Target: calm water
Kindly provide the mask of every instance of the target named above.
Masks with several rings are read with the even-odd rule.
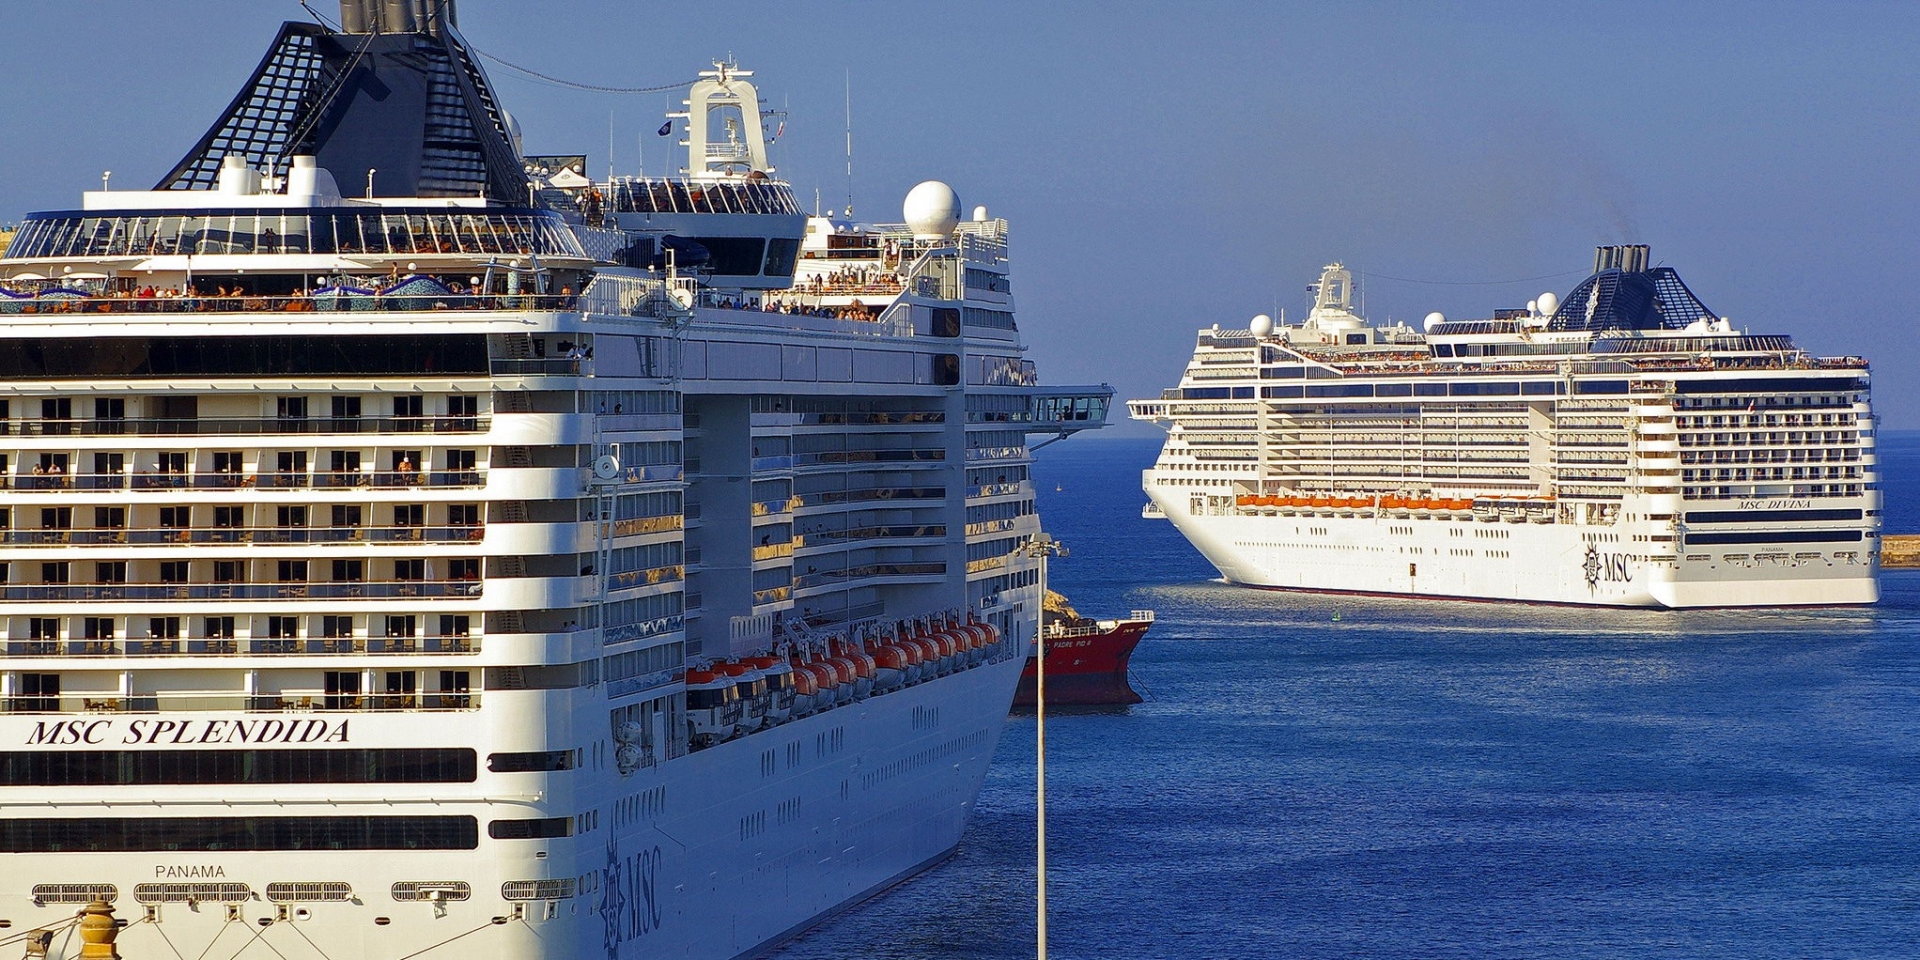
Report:
[[[1168,524],[1139,519],[1138,471],[1154,458],[1153,442],[1072,440],[1046,449],[1037,471],[1048,528],[1074,551],[1052,567],[1052,584],[1097,616],[1149,606],[1161,617],[1134,660],[1150,702],[1123,711],[1049,718],[1050,947],[1054,957],[1913,958],[1920,943],[1920,571],[1886,574],[1881,605],[1870,610],[1652,613],[1332,597],[1226,588]],[[1010,722],[965,843],[954,860],[786,946],[778,958],[1032,958],[1033,718]],[[1883,438],[1891,531],[1920,533],[1920,498],[1901,495],[1920,481],[1920,434]]]

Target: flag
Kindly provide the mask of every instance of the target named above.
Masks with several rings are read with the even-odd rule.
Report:
[[[785,122],[784,118],[778,122],[777,127],[772,139],[773,141],[777,141],[784,133]]]
[[[662,136],[667,136],[671,131],[672,124],[670,120],[661,125],[657,131],[657,135]]]

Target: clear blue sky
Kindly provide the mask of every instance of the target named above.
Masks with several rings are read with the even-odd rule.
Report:
[[[912,183],[938,177],[1012,223],[1021,328],[1048,382],[1111,381],[1124,397],[1150,396],[1176,380],[1197,328],[1284,308],[1295,314],[1321,263],[1340,258],[1363,275],[1371,317],[1478,316],[1578,282],[1599,242],[1646,242],[1713,308],[1749,329],[1791,333],[1810,351],[1868,356],[1884,427],[1920,429],[1920,345],[1909,301],[1920,256],[1920,3],[1050,3],[979,0],[963,4],[742,2],[666,5],[613,0],[460,0],[462,31],[479,50],[541,72],[601,86],[652,86],[686,79],[714,58],[734,54],[790,119],[775,160],[805,199],[844,204],[844,92],[851,76],[856,214],[893,222]],[[190,147],[246,78],[282,20],[307,17],[295,0],[7,0],[0,21],[0,223],[30,210],[69,207],[110,168],[115,186],[150,186]],[[668,139],[653,136],[669,97],[589,94],[539,83],[487,62],[505,103],[522,121],[529,152],[586,152],[604,173],[611,117],[617,171],[664,167]],[[1551,281],[1442,286],[1392,280],[1492,281],[1547,276]],[[337,0],[312,0],[316,10],[337,17]]]

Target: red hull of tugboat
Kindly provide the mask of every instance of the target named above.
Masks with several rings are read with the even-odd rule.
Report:
[[[1128,669],[1130,656],[1151,624],[1151,620],[1119,620],[1111,629],[1047,638],[1046,693],[1049,705],[1128,705],[1142,702],[1142,698],[1128,683]],[[1036,663],[1030,656],[1022,675],[1013,702],[1018,707],[1032,707],[1035,701]]]

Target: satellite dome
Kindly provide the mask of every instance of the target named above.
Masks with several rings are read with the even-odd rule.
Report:
[[[1548,291],[1539,296],[1538,300],[1539,314],[1550,316],[1556,312],[1559,305],[1559,301],[1555,293]]]
[[[516,117],[503,111],[508,134],[511,146],[517,155],[524,156],[522,129]]]
[[[984,205],[978,205],[973,208],[972,217],[972,221],[983,223],[989,220],[988,208]]]
[[[903,203],[903,219],[916,238],[929,239],[942,239],[951,236],[961,217],[961,203],[956,192],[947,183],[929,180],[918,184],[909,191]]]
[[[1438,311],[1428,313],[1424,319],[1424,330],[1430,331],[1439,324],[1444,323],[1446,319],[1442,313]]]
[[[1266,337],[1272,333],[1274,326],[1273,320],[1269,315],[1261,314],[1252,318],[1250,325],[1250,332],[1257,337]]]

